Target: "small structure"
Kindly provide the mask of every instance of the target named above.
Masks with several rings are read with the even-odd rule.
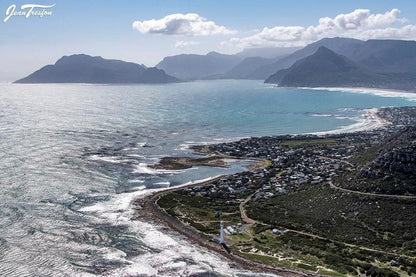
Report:
[[[228,246],[226,245],[225,240],[224,226],[224,222],[222,220],[220,223],[220,243],[224,248],[227,252],[228,253],[230,253],[230,250]]]
[[[226,230],[232,235],[238,234],[237,233],[233,226],[228,226],[227,225]]]
[[[222,220],[220,223],[220,244],[225,244],[224,231],[224,223]]]
[[[281,231],[275,228],[272,230],[272,233],[275,235],[280,235],[281,233]]]

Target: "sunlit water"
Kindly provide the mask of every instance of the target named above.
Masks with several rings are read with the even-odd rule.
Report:
[[[190,155],[187,145],[225,141],[250,136],[319,132],[337,129],[362,121],[363,109],[376,107],[414,105],[413,96],[397,97],[337,91],[288,89],[271,87],[256,81],[202,81],[182,84],[121,86],[109,85],[0,85],[0,276],[52,276],[101,275],[126,276],[138,274],[165,276],[249,275],[250,273],[235,270],[221,257],[190,243],[182,237],[160,226],[141,221],[132,221],[131,200],[151,190],[164,188],[223,174],[243,171],[246,163],[234,163],[228,170],[203,167],[178,172],[156,171],[146,166],[167,155]]]

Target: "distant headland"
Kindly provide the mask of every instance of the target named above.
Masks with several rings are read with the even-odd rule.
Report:
[[[126,84],[129,83],[146,83],[150,84],[178,82],[180,80],[165,73],[163,70],[152,67],[147,67],[134,63],[117,60],[105,59],[98,56],[95,57],[83,54],[77,54],[79,55],[64,56],[58,60],[55,64],[45,66],[26,77],[15,81],[15,83],[89,83],[93,84],[114,83]]]

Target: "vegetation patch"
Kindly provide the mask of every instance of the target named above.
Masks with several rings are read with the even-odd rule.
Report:
[[[320,258],[328,267],[342,273],[347,273],[370,272],[384,271],[380,268],[371,264],[379,260],[389,265],[393,260],[395,266],[409,273],[416,273],[416,249],[408,246],[414,246],[416,238],[416,200],[388,199],[377,197],[362,196],[336,191],[325,185],[319,186],[310,186],[295,192],[265,200],[250,202],[246,210],[249,217],[281,229],[287,228],[293,230],[287,235],[278,237],[284,246],[288,248]],[[368,268],[368,264],[372,265],[372,269]]]

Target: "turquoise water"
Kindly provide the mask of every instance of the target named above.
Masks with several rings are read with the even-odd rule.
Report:
[[[366,93],[336,91],[277,88],[254,81],[236,81],[222,80],[163,85],[54,85],[0,85],[0,276],[25,276],[110,275],[115,276],[137,274],[171,276],[212,273],[216,275],[228,275],[235,272],[224,259],[196,246],[156,224],[137,220],[132,222],[131,200],[153,189],[160,189],[214,176],[244,170],[245,163],[233,163],[230,169],[200,168],[177,172],[156,171],[146,166],[167,155],[190,155],[187,145],[232,140],[241,137],[327,131],[341,129],[364,121],[362,115],[365,109],[387,106],[415,105],[414,97],[388,97]],[[238,272],[242,276],[250,273]]]

